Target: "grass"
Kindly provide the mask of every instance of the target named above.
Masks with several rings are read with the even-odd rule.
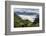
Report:
[[[14,16],[14,27],[38,27],[39,25],[39,17],[34,20],[34,22],[32,22],[28,20],[22,20],[19,16],[15,15]]]

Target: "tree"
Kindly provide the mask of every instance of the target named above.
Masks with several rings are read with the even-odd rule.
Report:
[[[34,23],[33,21],[32,26],[35,26],[33,27],[38,26],[39,26],[39,15],[35,16],[38,18],[35,18]]]

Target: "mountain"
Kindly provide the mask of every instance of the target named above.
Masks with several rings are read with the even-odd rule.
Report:
[[[14,13],[14,27],[38,27],[39,25],[39,16],[38,14],[37,18],[35,18],[34,22],[27,20],[29,19],[24,20],[20,17]]]
[[[22,20],[19,16],[15,15],[14,18],[14,27],[30,27],[32,23],[31,21],[27,20]]]

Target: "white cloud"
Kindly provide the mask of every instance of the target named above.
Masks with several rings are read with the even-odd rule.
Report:
[[[36,15],[31,16],[30,14],[30,16],[24,15],[17,15],[20,17],[24,20],[28,19],[28,20],[33,22],[35,20],[36,16]]]

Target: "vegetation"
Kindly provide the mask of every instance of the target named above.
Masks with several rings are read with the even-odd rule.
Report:
[[[36,17],[33,23],[32,22],[32,27],[38,27],[39,25],[39,15],[37,15],[37,19]]]
[[[14,27],[38,27],[39,25],[39,15],[37,15],[37,18],[35,18],[34,22],[32,22],[28,20],[23,20],[18,16],[15,14],[14,15]]]

